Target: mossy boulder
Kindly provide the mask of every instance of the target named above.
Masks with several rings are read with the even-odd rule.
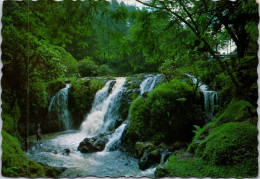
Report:
[[[131,117],[129,126],[126,133],[130,145],[134,145],[138,141],[152,141],[156,146],[162,142],[169,143],[173,143],[177,141],[182,141],[191,140],[192,136],[193,125],[201,125],[203,121],[203,109],[201,104],[204,104],[200,100],[200,95],[198,91],[194,91],[192,87],[186,83],[176,80],[172,80],[171,82],[163,84],[147,94],[147,97],[140,97],[135,100],[131,105],[130,110]]]
[[[154,165],[159,163],[161,158],[161,154],[159,149],[155,150],[154,150],[148,153],[145,153],[139,161],[138,164],[140,169],[143,170],[147,169]]]
[[[217,127],[221,126],[223,124],[231,122],[244,122],[257,123],[254,121],[256,121],[255,117],[256,113],[255,109],[248,101],[240,100],[238,101],[234,99],[232,101],[222,113],[214,120],[204,126],[201,129],[197,127],[196,134],[188,148],[188,151],[192,152],[196,151],[195,150],[202,141],[208,136],[211,131]]]
[[[148,153],[154,150],[158,149],[159,148],[155,146],[150,142],[138,142],[135,144],[135,148],[137,156],[138,157],[140,158],[141,157],[146,153]]]
[[[196,156],[199,156],[206,160],[215,165],[231,165],[241,163],[250,164],[254,171],[257,167],[257,161],[258,153],[257,148],[258,144],[257,137],[257,127],[248,123],[239,123],[231,122],[233,123],[228,123],[221,126],[212,130],[209,134],[198,146],[196,150]]]
[[[157,168],[155,172],[155,177],[178,177],[185,178],[190,177],[203,178],[207,177],[214,178],[243,178],[256,177],[258,172],[257,165],[257,157],[255,163],[252,167],[249,162],[248,164],[243,163],[239,163],[230,165],[215,165],[199,157],[197,157],[192,154],[185,151],[178,151],[171,156],[166,164],[162,166]]]
[[[248,101],[240,100],[239,101],[233,100],[225,110],[218,118],[217,120],[217,124],[221,124],[231,122],[240,122],[245,121],[257,114],[255,109]]]

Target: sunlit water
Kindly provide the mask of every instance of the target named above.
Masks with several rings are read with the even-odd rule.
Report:
[[[48,166],[63,167],[67,168],[61,175],[60,177],[95,176],[99,177],[103,177],[107,176],[112,177],[131,176],[138,177],[145,176],[149,177],[153,177],[155,168],[148,169],[144,171],[141,171],[138,166],[138,160],[132,157],[128,156],[124,153],[120,151],[105,152],[105,151],[88,154],[84,154],[76,150],[79,144],[85,137],[78,131],[63,131],[65,132],[54,133],[50,134],[42,135],[42,139],[40,143],[35,143],[35,136],[30,137],[30,141],[34,141],[35,146],[30,149],[27,154],[30,158],[40,163],[50,165]],[[71,150],[70,154],[67,156],[63,151],[67,148]]]

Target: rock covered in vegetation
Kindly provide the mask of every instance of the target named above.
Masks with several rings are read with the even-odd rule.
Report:
[[[193,125],[201,125],[203,121],[201,117],[203,112],[202,103],[200,100],[199,91],[193,91],[193,88],[186,83],[176,80],[172,80],[171,82],[162,84],[158,87],[148,94],[146,98],[142,97],[137,98],[132,104],[130,108],[130,112],[131,116],[129,127],[126,128],[126,133],[124,133],[125,137],[123,137],[125,143],[126,141],[130,145],[134,145],[138,141],[151,141],[159,144],[162,142],[169,143],[173,143],[177,141],[181,141],[190,140],[192,136]]]
[[[245,168],[249,163],[253,168],[251,169],[257,169],[257,158],[258,154],[257,149],[258,142],[257,141],[257,130],[256,126],[254,126],[248,123],[240,123],[230,122],[232,123],[227,123],[221,126],[216,128],[210,132],[208,136],[199,144],[196,150],[196,155],[201,157],[206,160],[216,165],[234,165],[240,163],[245,163]]]
[[[160,150],[158,149],[156,150],[154,150],[150,152],[144,154],[140,160],[139,160],[138,164],[140,169],[143,170],[150,168],[152,165],[160,163],[161,155]]]
[[[239,122],[245,121],[249,119],[255,115],[256,115],[256,111],[254,107],[247,101],[243,100],[238,100],[240,101],[233,100],[230,104],[225,110],[218,118],[217,124],[221,124],[234,121]]]
[[[141,158],[143,155],[152,151],[158,149],[158,147],[153,145],[151,142],[138,142],[135,144],[135,148],[137,156],[137,157]]]
[[[258,165],[257,158],[258,154],[257,145],[258,145],[257,138],[257,127],[249,123],[245,123],[231,122],[222,125],[214,129],[212,129],[201,143],[197,145],[195,156],[193,154],[183,151],[177,152],[170,157],[168,161],[163,167],[163,169],[158,168],[155,173],[156,177],[170,176],[171,177],[175,176],[182,177],[196,177],[200,178],[205,177],[213,177],[211,178],[220,177],[226,178],[235,177],[242,178],[256,177],[258,172]],[[210,126],[213,127],[212,123]]]

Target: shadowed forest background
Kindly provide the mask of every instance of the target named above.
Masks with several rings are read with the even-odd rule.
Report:
[[[98,130],[90,139],[107,143],[117,130],[121,132],[117,140],[121,142],[113,148],[131,157],[128,161],[136,162],[136,168],[128,175],[156,177],[256,177],[258,173],[257,128],[258,117],[256,112],[258,95],[257,74],[258,31],[257,26],[259,22],[258,5],[254,0],[245,1],[241,0],[233,1],[187,0],[151,0],[147,1],[135,0],[142,8],[122,2],[101,0],[77,1],[29,1],[3,1],[1,59],[3,64],[1,85],[2,113],[3,126],[2,131],[2,175],[10,177],[54,177],[99,175],[98,173],[84,172],[79,174],[67,167],[53,165],[43,158],[39,161],[33,157],[35,151],[41,153],[30,136],[34,135],[37,128],[41,128],[41,134],[46,134],[46,142],[49,134],[69,130],[82,130],[89,114],[92,114],[99,91],[106,89],[108,100],[110,94],[117,92],[115,100],[106,104],[108,108],[103,117],[105,122],[114,119],[105,130]],[[76,148],[82,153],[91,153],[108,149],[104,146],[99,149],[93,143],[95,150],[86,149],[87,138]],[[54,101],[62,96],[67,100],[60,109]],[[69,115],[67,123],[60,115],[65,107]],[[114,173],[113,176],[124,176],[129,174]],[[64,147],[54,152],[64,151]],[[38,149],[33,151],[33,146]]]

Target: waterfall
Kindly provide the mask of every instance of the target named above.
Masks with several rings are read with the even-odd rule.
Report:
[[[204,97],[204,104],[206,116],[207,117],[206,122],[209,122],[213,117],[214,115],[215,101],[217,105],[218,100],[218,96],[216,91],[212,91],[208,90],[208,86],[204,84],[200,83],[198,84],[199,88],[202,93],[203,93]],[[187,74],[186,75],[191,78],[194,84],[197,84],[197,80],[194,76]]]
[[[115,101],[116,101],[118,96],[123,89],[123,86],[126,80],[126,78],[116,78],[116,82],[114,85],[110,94],[108,94],[109,86],[110,81],[96,94],[92,109],[85,119],[81,126],[81,132],[86,134],[87,136],[91,137],[97,135],[102,131],[107,131],[107,126],[109,125],[105,125],[105,117],[106,113],[110,110],[107,110],[114,105],[116,105]],[[113,116],[109,119],[106,119],[109,121],[114,120]]]
[[[121,124],[122,125],[118,127],[109,139],[109,140],[105,147],[104,151],[106,151],[106,152],[110,150],[110,148],[117,144],[118,144],[118,143],[120,140],[125,128],[127,124],[123,124],[125,123]]]
[[[56,119],[58,117],[60,129],[63,130],[63,129],[67,130],[72,128],[71,119],[70,113],[68,109],[68,91],[71,86],[71,84],[66,84],[66,87],[57,92],[57,94],[53,97],[52,97],[48,110],[48,117],[52,118],[54,115]]]
[[[149,92],[149,91],[153,90],[153,89],[157,83],[161,81],[161,76],[159,73],[158,75],[152,76],[150,76],[143,81],[140,85],[140,93],[141,95],[145,93],[145,92]]]
[[[213,118],[214,112],[215,98],[217,103],[217,92],[213,91],[204,91],[203,94],[204,94],[204,98],[205,112],[208,119],[205,121],[207,122]]]

